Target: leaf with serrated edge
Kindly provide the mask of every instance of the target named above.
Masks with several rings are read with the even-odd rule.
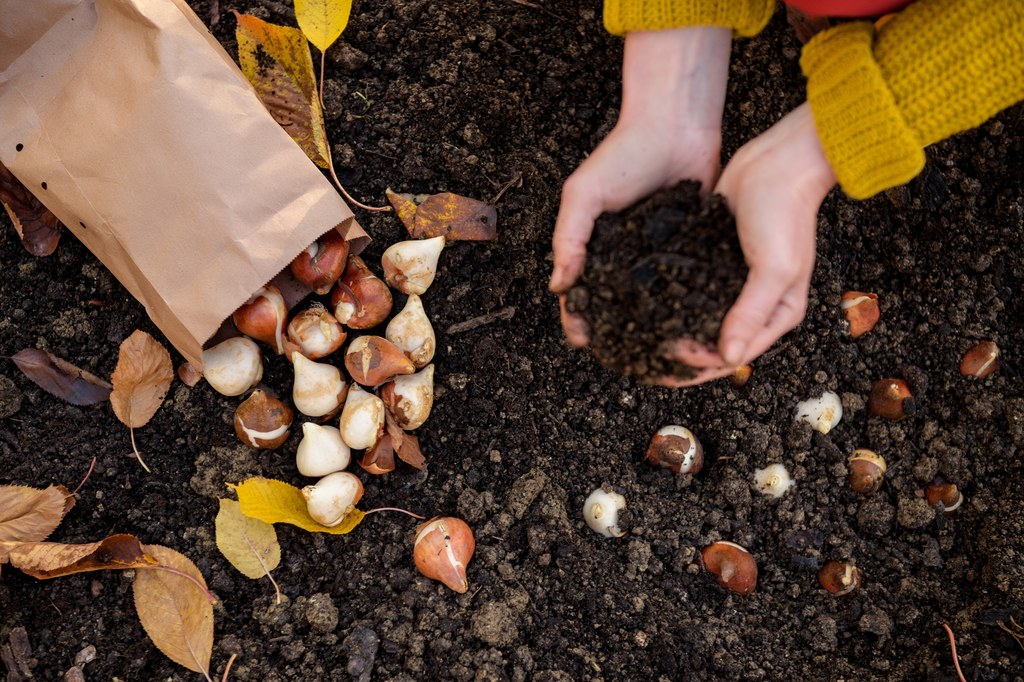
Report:
[[[168,351],[150,335],[141,330],[137,330],[120,345],[117,367],[111,377],[113,388],[110,401],[115,414],[122,423],[131,428],[142,427],[151,419],[162,403],[174,376],[172,363]]]
[[[252,16],[236,13],[238,25],[236,31],[240,66],[268,111],[316,165],[327,169],[330,157],[323,117],[310,53],[306,40],[298,29],[270,24]]]
[[[78,573],[102,570],[119,570],[152,566],[157,560],[146,554],[137,538],[127,534],[117,534],[98,542],[83,544],[69,544],[49,542],[23,543],[10,550],[10,561],[13,566],[33,577],[40,579],[50,579]]]
[[[74,498],[64,486],[51,486],[42,490],[24,486],[9,486],[0,486],[0,542],[35,542],[43,540],[58,526],[61,520],[74,504]],[[10,547],[4,544],[0,549],[0,563],[6,562]]]
[[[156,568],[137,571],[134,584],[134,602],[141,622],[147,634],[160,651],[173,661],[193,671],[209,675],[210,660],[212,652],[214,625],[213,606],[198,586],[185,577]],[[191,575],[205,586],[205,580],[191,560],[174,550],[159,545],[143,545],[143,550],[157,559],[159,564]]]
[[[88,372],[50,353],[38,349],[28,348],[15,353],[11,358],[24,374],[41,388],[53,395],[74,405],[83,406],[99,403],[107,400],[112,388],[111,384]]]
[[[284,482],[266,478],[254,477],[233,486],[239,500],[241,513],[268,523],[287,523],[311,532],[320,532],[332,534],[346,534],[357,526],[365,515],[361,510],[353,509],[338,526],[328,527],[317,522],[309,515],[305,499],[300,489]]]
[[[347,25],[352,4],[351,0],[295,0],[295,11],[297,22],[301,30],[308,40],[321,51],[326,51],[339,37]]]
[[[259,579],[267,575],[280,564],[281,550],[273,525],[245,515],[241,512],[239,503],[233,500],[219,499],[220,507],[215,523],[217,547],[233,566],[248,578]]]

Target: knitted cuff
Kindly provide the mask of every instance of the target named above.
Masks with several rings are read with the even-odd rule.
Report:
[[[771,18],[776,6],[775,0],[604,0],[604,21],[606,29],[612,34],[622,35],[629,31],[644,30],[655,30],[693,26],[719,26],[733,29],[736,35],[742,37],[752,36],[761,31]]]
[[[919,173],[926,162],[922,143],[904,119],[872,53],[874,30],[869,22],[854,22],[834,27],[817,35],[804,46],[800,62],[807,79],[807,98],[814,116],[816,128],[828,159],[843,190],[853,199],[865,199],[885,189],[907,182]]]

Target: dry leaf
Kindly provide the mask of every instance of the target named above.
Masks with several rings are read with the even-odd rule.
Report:
[[[241,511],[239,503],[233,500],[219,499],[220,509],[215,522],[217,547],[233,566],[248,578],[257,579],[265,576],[270,577],[270,572],[280,564],[281,552],[274,527],[266,522],[244,515]]]
[[[7,562],[9,550],[18,543],[29,542],[37,542],[45,539],[57,526],[69,510],[73,507],[75,499],[64,486],[53,486],[40,490],[28,486],[0,486],[0,564]]]
[[[47,256],[53,253],[58,243],[61,232],[59,219],[51,212],[31,193],[23,185],[4,165],[0,162],[0,200],[11,219],[24,247],[34,256]]]
[[[432,195],[424,198],[395,193],[388,188],[386,195],[413,239],[420,239],[445,236],[447,241],[472,240],[487,241],[496,239],[496,208],[483,202],[448,192]]]
[[[212,654],[214,621],[212,605],[198,586],[186,577],[158,568],[137,571],[134,584],[134,599],[137,612],[145,630],[158,649],[175,662],[193,671],[203,673],[209,678],[210,659]],[[156,545],[143,545],[142,550],[156,559],[161,566],[187,574],[204,586],[205,581],[196,566],[185,556],[168,548]]]
[[[121,534],[111,536],[99,542],[83,544],[70,544],[47,542],[22,543],[10,550],[10,565],[37,579],[50,579],[78,573],[102,570],[113,570],[150,567],[156,564],[158,560],[146,553],[137,538],[131,535]]]
[[[45,351],[34,349],[23,349],[11,357],[20,370],[31,380],[47,392],[72,404],[81,406],[94,404],[107,400],[111,392],[112,385],[90,373],[79,368],[64,360]]]
[[[302,32],[297,29],[271,24],[249,15],[236,13],[237,23],[236,35],[241,69],[252,84],[261,100],[275,119],[317,165],[323,168],[329,168],[330,158],[321,105],[316,89],[316,83],[309,49]]]
[[[245,515],[269,523],[287,523],[311,532],[322,532],[332,534],[346,534],[355,528],[361,521],[365,514],[357,508],[349,513],[339,525],[331,527],[324,526],[310,517],[305,501],[300,489],[281,481],[256,477],[246,480],[232,487],[238,496],[241,512]]]
[[[351,0],[295,0],[295,11],[297,22],[302,32],[310,42],[322,52],[327,50],[341,34],[347,25],[352,4]]]
[[[122,423],[131,428],[143,427],[150,420],[162,403],[174,376],[170,355],[166,349],[150,335],[141,330],[137,330],[120,345],[118,363],[111,377],[113,388],[110,401],[115,414]]]

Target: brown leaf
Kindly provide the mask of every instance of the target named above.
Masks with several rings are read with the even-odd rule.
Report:
[[[391,438],[394,451],[401,460],[417,469],[425,469],[426,461],[421,450],[416,436],[403,430],[397,423],[390,412],[385,412],[387,433]]]
[[[10,551],[10,563],[30,576],[40,579],[49,579],[83,572],[147,567],[157,564],[157,559],[147,554],[137,538],[131,535],[121,534],[111,536],[99,542],[83,544],[69,544],[46,542],[22,543]]]
[[[120,345],[118,362],[112,377],[113,391],[110,395],[111,406],[119,420],[131,429],[143,426],[150,420],[162,403],[174,376],[170,355],[165,348],[148,334],[137,330]]]
[[[59,219],[20,183],[20,181],[0,162],[0,200],[11,219],[24,247],[34,256],[47,256],[53,253],[58,243],[61,232]]]
[[[134,586],[134,599],[137,612],[145,630],[158,649],[175,662],[193,671],[209,675],[210,658],[212,653],[214,621],[212,605],[197,585],[182,575],[158,568],[137,571]],[[141,549],[158,560],[160,566],[187,574],[205,586],[205,581],[196,566],[185,556],[168,548],[156,545],[145,545]]]
[[[445,236],[448,241],[470,240],[487,241],[496,239],[496,208],[480,201],[448,192],[432,195],[424,198],[398,194],[388,190],[386,195],[413,239],[419,239]]]
[[[112,387],[108,382],[48,352],[37,349],[22,349],[11,358],[23,373],[31,380],[49,393],[74,405],[89,405],[105,401],[109,397]]]
[[[66,513],[73,507],[75,499],[64,486],[51,486],[42,490],[21,486],[0,486],[0,543],[11,543],[34,542],[44,540],[57,526]],[[0,544],[0,564],[6,562],[12,545]]]

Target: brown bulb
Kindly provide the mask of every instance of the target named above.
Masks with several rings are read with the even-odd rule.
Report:
[[[338,321],[353,329],[369,329],[383,322],[391,312],[393,305],[393,299],[390,289],[383,280],[374,275],[359,256],[349,255],[347,268],[331,293],[331,306]]]
[[[337,230],[331,229],[294,259],[290,266],[291,272],[296,279],[320,295],[326,295],[345,269],[349,252],[349,244]]]
[[[264,449],[273,449],[284,443],[290,435],[290,429],[293,419],[293,411],[281,401],[262,390],[257,389],[236,408],[234,419],[235,432],[242,442],[253,447]]]
[[[653,436],[646,453],[646,459],[652,466],[666,468],[675,473],[696,474],[701,470],[703,463],[703,448],[696,436],[687,428],[677,425],[669,425],[661,429]]]
[[[460,519],[449,517],[439,517],[431,520],[419,526],[413,552],[416,567],[424,576],[441,582],[457,593],[465,593],[468,589],[466,569],[475,549],[475,540],[470,526]]]
[[[738,388],[746,385],[752,374],[752,365],[747,364],[737,367],[729,377],[731,384]]]
[[[849,291],[842,295],[841,308],[849,324],[850,337],[857,338],[873,329],[880,317],[880,312],[877,295],[869,292]]]
[[[266,284],[232,314],[232,321],[241,333],[269,345],[279,354],[284,353],[284,336],[287,323],[287,306],[279,289],[274,284]]]
[[[965,353],[960,364],[960,371],[963,376],[978,379],[984,378],[996,371],[999,367],[998,359],[1000,352],[998,347],[993,341],[983,341],[976,344]]]
[[[396,466],[394,449],[389,434],[384,432],[371,447],[366,450],[359,463],[368,473],[376,475],[386,474],[394,470]]]
[[[881,487],[887,467],[885,459],[868,449],[856,449],[848,461],[848,481],[851,489],[855,492],[863,494],[870,494],[878,491]]]
[[[353,340],[346,351],[345,365],[354,381],[365,386],[377,386],[399,375],[414,374],[416,367],[399,347],[382,337],[376,336],[360,336]]]
[[[860,571],[851,563],[835,561],[828,561],[823,565],[818,574],[819,582],[824,589],[835,595],[845,595],[858,588],[862,581]]]
[[[718,541],[702,550],[702,560],[706,569],[717,576],[717,583],[740,595],[745,595],[750,593],[756,585],[758,572],[756,562],[747,550],[733,543],[725,541]]]
[[[895,421],[904,419],[907,415],[907,400],[911,398],[911,392],[906,382],[900,379],[887,378],[875,382],[871,390],[868,401],[868,410],[871,415]]]
[[[925,495],[929,505],[933,506],[942,503],[944,512],[949,513],[954,511],[962,505],[964,499],[956,484],[948,481],[943,476],[937,476],[926,486]]]

